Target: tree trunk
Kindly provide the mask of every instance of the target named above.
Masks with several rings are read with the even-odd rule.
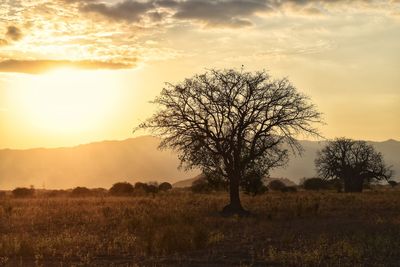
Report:
[[[241,204],[239,192],[239,180],[240,178],[236,175],[232,175],[229,180],[229,186],[230,204],[229,204],[223,208],[222,213],[223,216],[233,216],[231,215],[248,216],[249,212],[244,209],[243,208]]]

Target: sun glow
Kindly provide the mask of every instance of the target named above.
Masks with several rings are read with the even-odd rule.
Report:
[[[40,75],[32,75],[18,79],[16,86],[9,91],[16,110],[17,110],[19,119],[47,133],[51,132],[56,133],[81,133],[94,130],[99,127],[110,122],[111,117],[116,107],[120,97],[117,89],[118,87],[117,82],[103,71],[85,71],[69,68],[62,68]]]

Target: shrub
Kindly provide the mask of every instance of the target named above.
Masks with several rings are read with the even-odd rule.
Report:
[[[44,196],[47,197],[60,197],[65,196],[69,193],[65,190],[47,190],[44,192]]]
[[[282,192],[297,192],[297,187],[295,186],[286,186],[282,188],[281,191]]]
[[[339,179],[332,179],[327,181],[327,188],[330,189],[336,190],[336,191],[340,193],[341,192],[343,191],[343,182]]]
[[[165,182],[161,183],[158,187],[158,190],[161,191],[167,191],[172,189],[172,185],[171,184],[167,182]]]
[[[77,187],[73,189],[70,194],[73,197],[85,197],[92,196],[92,191],[89,189],[85,187]]]
[[[207,193],[211,191],[211,188],[208,182],[205,178],[201,178],[196,180],[192,183],[191,190],[192,192],[197,193]]]
[[[388,183],[391,187],[394,187],[398,185],[398,182],[391,180],[389,180]]]
[[[272,181],[268,184],[268,188],[274,191],[281,191],[285,190],[286,186],[282,181],[278,180],[274,180]]]
[[[35,189],[33,188],[16,188],[12,191],[12,195],[15,197],[23,198],[24,197],[30,197],[34,196],[35,192]]]
[[[136,184],[135,182],[134,190],[139,191],[147,192],[147,188],[148,186],[146,183],[138,182]]]
[[[252,180],[247,180],[243,182],[242,181],[241,187],[244,192],[245,193],[249,195],[255,196],[261,194],[262,194],[268,191],[268,189],[263,183],[261,180],[257,180],[256,179]]]
[[[125,182],[117,182],[119,183],[115,183],[109,190],[109,193],[112,195],[118,196],[125,195],[129,195],[133,193],[134,189],[134,188],[131,183]]]
[[[147,186],[147,191],[145,192],[155,194],[158,192],[158,186],[154,184],[150,184],[148,185]]]
[[[93,188],[95,189],[91,189],[92,194],[95,196],[100,196],[98,197],[105,196],[106,196],[108,192],[108,190],[104,188]]]
[[[307,190],[318,190],[327,189],[328,184],[327,183],[326,181],[320,178],[308,178],[310,179],[306,179],[303,184],[303,188]]]

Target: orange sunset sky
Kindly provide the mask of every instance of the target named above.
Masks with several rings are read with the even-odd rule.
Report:
[[[153,113],[156,107],[149,103],[162,89],[164,82],[177,82],[209,68],[240,68],[243,64],[248,71],[266,69],[276,78],[288,77],[299,90],[307,94],[324,114],[325,125],[320,127],[322,134],[329,139],[339,136],[378,141],[400,138],[400,1],[346,0],[327,1],[309,0],[259,0],[245,1],[223,0],[108,0],[2,0],[0,4],[0,148],[17,148],[69,146],[101,140],[125,139],[133,136],[132,129]]]

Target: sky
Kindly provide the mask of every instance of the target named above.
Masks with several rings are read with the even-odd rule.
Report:
[[[300,91],[308,95],[323,114],[325,125],[320,126],[322,135],[327,138],[346,136],[350,138],[379,141],[390,139],[400,139],[400,0],[375,1],[371,0],[253,0],[249,1],[219,0],[2,0],[0,4],[0,148],[62,147],[103,140],[118,140],[134,137],[132,130],[158,108],[149,102],[159,94],[166,82],[176,83],[197,73],[201,73],[213,68],[223,69],[244,67],[248,71],[266,70],[275,78],[287,77]]]

